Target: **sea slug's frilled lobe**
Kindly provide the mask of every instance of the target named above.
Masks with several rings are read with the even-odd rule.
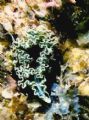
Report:
[[[54,48],[58,42],[58,39],[52,31],[47,29],[42,26],[41,26],[34,29],[30,29],[27,31],[26,38],[24,39],[17,38],[16,41],[13,41],[12,46],[14,54],[13,56],[14,58],[14,62],[13,60],[14,65],[14,69],[19,80],[18,81],[18,86],[21,86],[23,89],[27,87],[28,85],[34,91],[34,95],[38,96],[40,98],[46,102],[49,103],[51,102],[51,100],[49,96],[49,94],[46,89],[48,87],[45,84],[45,83],[47,80],[45,76],[45,72],[49,69],[52,69],[49,66],[49,60],[53,58],[50,57],[52,57]]]

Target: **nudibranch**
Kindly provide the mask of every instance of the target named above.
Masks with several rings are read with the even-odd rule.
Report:
[[[44,101],[48,103],[52,102],[51,101],[50,96],[46,89],[47,87],[45,83],[47,80],[46,76],[45,78],[45,72],[46,74],[47,70],[49,71],[53,68],[50,68],[49,64],[50,58],[51,60],[53,56],[54,46],[56,46],[58,43],[58,37],[55,36],[54,32],[40,25],[36,28],[32,28],[27,31],[26,38],[21,39],[19,38],[13,41],[12,45],[14,61],[13,60],[14,65],[14,69],[18,78],[18,86],[21,86],[23,90],[24,89],[28,86],[34,91],[34,95],[38,96],[40,98]]]

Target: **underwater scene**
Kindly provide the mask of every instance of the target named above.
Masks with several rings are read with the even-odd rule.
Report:
[[[0,0],[0,120],[89,120],[89,0]]]

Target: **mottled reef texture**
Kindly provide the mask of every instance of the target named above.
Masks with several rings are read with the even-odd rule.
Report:
[[[0,0],[0,120],[89,120],[89,0]]]

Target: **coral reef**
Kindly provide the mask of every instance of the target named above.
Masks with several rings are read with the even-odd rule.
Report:
[[[0,0],[0,119],[3,120],[89,120],[89,0]]]

